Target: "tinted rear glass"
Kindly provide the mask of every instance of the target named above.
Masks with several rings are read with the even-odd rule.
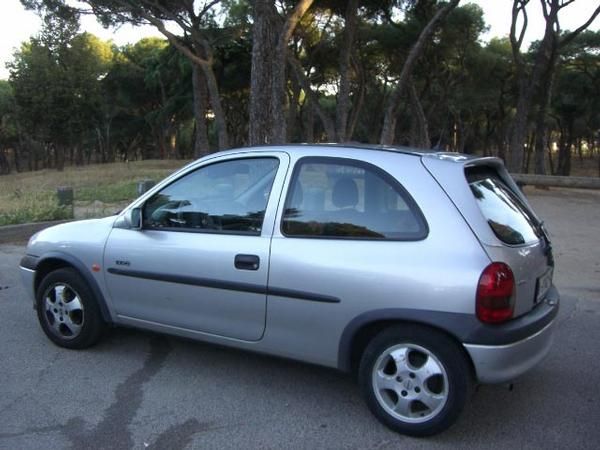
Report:
[[[505,243],[512,245],[526,244],[537,241],[540,237],[539,226],[526,206],[502,180],[495,170],[486,167],[468,168],[466,174],[471,190],[483,214],[496,236]]]

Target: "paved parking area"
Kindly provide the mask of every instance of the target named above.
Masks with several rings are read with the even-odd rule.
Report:
[[[273,448],[582,448],[598,448],[600,440],[600,262],[600,192],[557,190],[527,191],[538,213],[545,219],[554,241],[557,266],[555,279],[563,297],[554,346],[550,355],[540,366],[516,382],[511,390],[506,386],[483,386],[475,393],[458,423],[444,434],[428,439],[413,439],[390,432],[373,418],[366,408],[352,379],[333,370],[147,333],[123,329],[111,331],[99,345],[86,351],[68,351],[52,345],[42,334],[27,297],[18,280],[17,264],[25,248],[21,245],[0,245],[0,449],[84,448],[88,449]]]

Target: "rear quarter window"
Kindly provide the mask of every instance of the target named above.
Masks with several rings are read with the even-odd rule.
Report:
[[[427,226],[423,216],[413,199],[397,180],[378,167],[368,163],[351,159],[327,157],[306,157],[297,162],[287,196],[281,228],[283,234],[288,237],[362,239],[421,240],[427,236]]]
[[[473,167],[466,169],[465,174],[471,190],[484,217],[497,237],[506,244],[513,245],[521,245],[536,242],[541,236],[537,222],[527,207],[503,180],[493,168],[487,167]]]

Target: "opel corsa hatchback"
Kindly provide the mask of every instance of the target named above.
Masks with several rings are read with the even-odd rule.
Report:
[[[47,229],[32,237],[20,266],[23,280],[32,297],[43,332],[58,346],[81,349],[96,343],[107,325],[136,327],[295,359],[356,373],[369,408],[386,426],[408,435],[423,436],[440,432],[452,424],[462,410],[473,383],[495,383],[509,381],[534,367],[549,351],[560,298],[552,283],[553,263],[551,244],[541,222],[498,159],[391,148],[302,145],[238,149],[207,156],[174,173],[115,217],[69,223]]]

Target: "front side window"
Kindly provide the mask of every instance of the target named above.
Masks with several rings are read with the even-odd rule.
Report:
[[[428,231],[423,217],[413,200],[393,177],[375,166],[362,162],[340,158],[306,158],[298,162],[289,187],[282,224],[282,233],[292,237],[355,238],[415,240],[424,238]]]
[[[153,196],[145,204],[142,212],[144,228],[181,231],[218,232],[228,233],[260,234],[268,199],[278,166],[278,158],[248,158],[215,163],[201,168],[188,174],[169,185]]]

